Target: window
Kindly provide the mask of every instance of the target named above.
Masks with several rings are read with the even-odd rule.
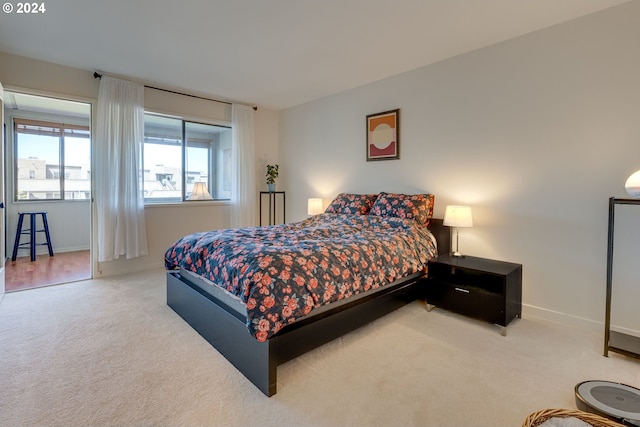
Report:
[[[145,114],[145,121],[143,154],[144,196],[146,201],[165,202],[178,201],[182,200],[181,183],[182,157],[182,121],[174,118]]]
[[[90,134],[88,126],[77,125],[18,118],[14,118],[16,188],[16,200],[48,200],[89,199],[91,190],[90,171]]]
[[[195,183],[204,182],[213,200],[224,200],[230,198],[231,150],[231,128],[226,127],[186,121],[177,118],[145,113],[145,131],[143,153],[144,193],[145,201],[149,203],[158,203],[177,202],[189,199]]]

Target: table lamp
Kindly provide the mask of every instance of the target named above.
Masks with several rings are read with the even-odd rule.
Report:
[[[313,215],[317,215],[323,213],[323,202],[321,198],[309,198],[308,201],[308,215],[312,216]]]
[[[464,256],[459,252],[459,227],[472,227],[473,225],[471,209],[469,206],[447,206],[444,217],[443,225],[455,228],[456,240],[456,245],[454,253],[453,251],[453,256],[462,257]]]
[[[202,200],[213,199],[209,193],[205,182],[196,182],[188,199],[189,200]]]

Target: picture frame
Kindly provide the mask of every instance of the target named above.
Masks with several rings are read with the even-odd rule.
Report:
[[[367,130],[366,135],[366,161],[388,160],[399,159],[400,128],[399,124],[400,110],[396,109],[365,116]]]

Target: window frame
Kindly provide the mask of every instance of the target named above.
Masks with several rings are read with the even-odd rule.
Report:
[[[37,203],[83,201],[90,200],[92,196],[92,186],[91,179],[89,179],[89,199],[66,198],[65,180],[66,172],[65,167],[66,163],[65,158],[65,137],[85,138],[88,140],[90,156],[91,152],[92,135],[91,120],[85,121],[75,117],[58,115],[49,113],[40,113],[26,112],[24,113],[14,114],[10,116],[13,141],[12,148],[13,188],[13,203]],[[58,176],[57,180],[59,184],[56,190],[51,191],[52,194],[57,194],[57,197],[41,199],[19,199],[19,177],[18,138],[20,134],[30,135],[37,135],[37,132],[24,132],[17,129],[19,124],[37,126],[57,128],[61,130],[58,136]],[[67,134],[66,130],[78,130],[84,133],[79,135]],[[57,136],[53,132],[50,136]]]
[[[187,164],[187,150],[188,146],[187,135],[187,124],[203,125],[226,129],[231,132],[233,125],[229,122],[224,122],[212,120],[204,120],[200,118],[193,118],[170,114],[166,114],[150,110],[144,110],[145,119],[147,115],[177,120],[181,121],[181,193],[180,198],[175,197],[169,198],[155,197],[157,198],[144,197],[144,206],[151,206],[181,205],[185,203],[229,203],[231,198],[214,198],[202,200],[189,200],[187,197],[187,183],[188,177]],[[210,194],[212,194],[212,186],[216,165],[213,156],[213,147],[207,147],[208,164],[207,179],[206,183]],[[143,191],[145,191],[144,186],[144,154],[146,141],[143,141],[142,152],[142,159]],[[146,140],[146,132],[144,137]]]

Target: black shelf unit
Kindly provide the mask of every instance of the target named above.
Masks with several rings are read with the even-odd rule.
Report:
[[[640,338],[634,336],[611,330],[611,306],[612,290],[613,268],[615,209],[616,205],[640,205],[640,199],[630,199],[610,197],[609,202],[608,229],[607,266],[606,279],[606,299],[605,322],[604,355],[607,358],[609,351],[640,359]]]
[[[522,279],[522,265],[513,263],[469,256],[459,257],[451,255],[442,255],[429,262],[428,279],[426,290],[426,296],[429,310],[435,306],[474,318],[486,321],[501,326],[501,334],[506,337],[506,327],[515,317],[521,317]]]
[[[263,196],[268,195],[268,221],[267,225],[275,225],[277,220],[277,211],[276,207],[278,200],[278,196],[280,196],[281,207],[282,211],[282,222],[286,224],[285,212],[286,214],[286,195],[284,191],[275,191],[271,192],[267,191],[259,191],[259,225],[262,226],[263,224]]]

